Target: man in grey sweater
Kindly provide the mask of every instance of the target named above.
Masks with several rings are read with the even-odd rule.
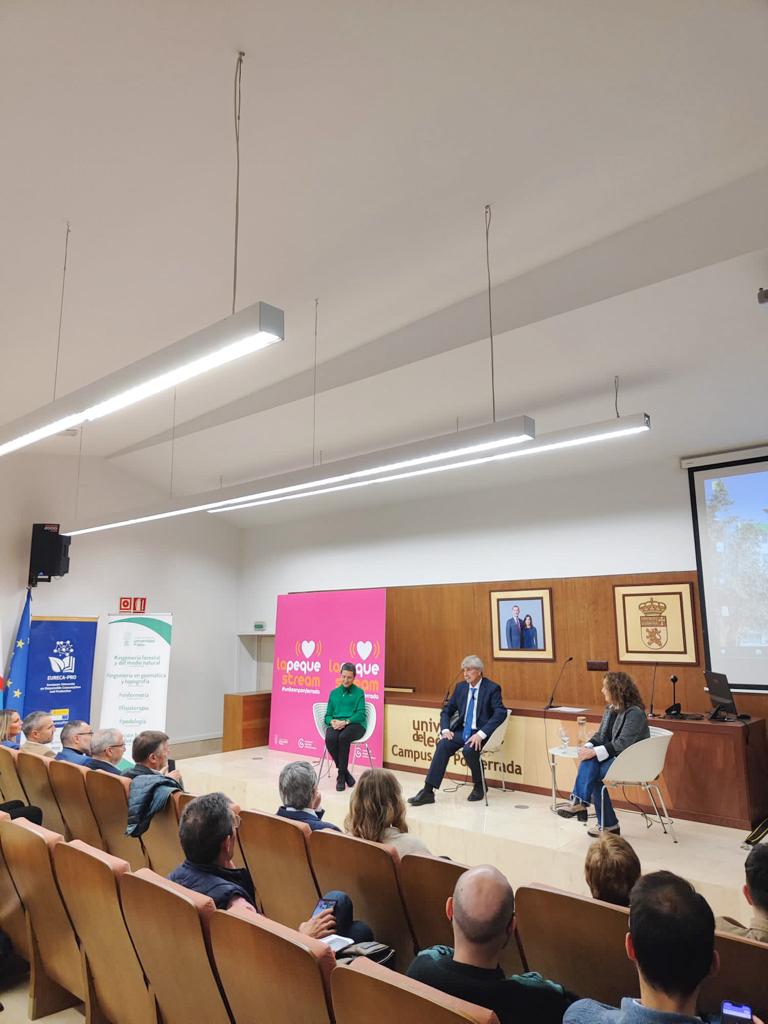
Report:
[[[659,871],[641,877],[633,888],[630,897],[629,932],[625,939],[627,956],[635,963],[639,976],[640,999],[623,998],[619,1009],[589,999],[579,1000],[566,1010],[562,1024],[701,1024],[702,1018],[696,1014],[700,988],[707,977],[718,970],[719,959],[714,947],[714,917],[708,904],[687,881],[667,871]]]

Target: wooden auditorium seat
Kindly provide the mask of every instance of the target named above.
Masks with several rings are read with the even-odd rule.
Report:
[[[10,873],[26,911],[30,933],[31,970],[29,996],[29,1016],[33,1020],[84,1001],[86,994],[78,941],[65,907],[56,881],[52,861],[52,853],[55,846],[63,841],[61,835],[22,819],[0,822],[0,841]]]
[[[0,789],[5,802],[19,800],[26,804],[30,802],[19,778],[16,765],[18,751],[0,745]]]
[[[239,838],[246,864],[254,884],[259,904],[267,917],[292,929],[308,919],[317,903],[319,892],[309,855],[309,826],[304,823],[256,811],[242,811]]]
[[[142,843],[151,869],[161,875],[166,876],[185,860],[179,839],[179,822],[178,797],[183,794],[172,792],[164,808],[153,816],[149,827],[141,837]]]
[[[59,834],[65,838],[69,838],[67,827],[49,779],[48,764],[53,759],[22,751],[17,755],[16,764],[19,778],[31,804],[41,807],[44,827]]]
[[[498,1019],[492,1011],[453,997],[420,982],[406,977],[364,958],[359,958],[349,966],[341,965],[334,970],[331,977],[332,998],[336,1024],[381,1024],[381,1020],[391,1020],[401,1024],[461,1024],[466,1021],[475,1024],[498,1024]]]
[[[149,991],[123,916],[119,893],[119,878],[130,870],[128,862],[76,840],[69,843],[58,843],[53,849],[53,863],[57,881],[68,913],[79,939],[87,984],[87,1020],[98,1020],[102,1017],[112,1024],[156,1024],[157,1016],[154,997]]]
[[[624,941],[628,926],[628,911],[624,908],[541,885],[520,886],[516,892],[516,911],[517,929],[528,968],[563,985],[571,992],[616,1006],[624,996],[640,996],[636,969],[626,956]]]
[[[733,935],[716,932],[715,946],[720,958],[720,968],[717,974],[705,982],[702,988],[699,1001],[699,1012],[717,1015],[724,1000],[751,1005],[755,1016],[762,1020],[768,1018],[768,945]]]
[[[107,852],[128,862],[134,871],[146,866],[147,862],[141,840],[125,835],[127,823],[127,797],[129,786],[129,779],[100,770],[88,770],[86,777],[86,792]]]
[[[86,778],[90,769],[70,762],[53,760],[47,765],[50,783],[71,837],[82,841],[92,847],[104,850],[104,843],[86,792]]]
[[[371,928],[376,939],[395,948],[396,956],[392,963],[397,970],[405,972],[415,953],[415,940],[402,896],[398,876],[399,856],[393,848],[326,829],[312,832],[309,845],[313,866],[321,893],[336,889],[345,891],[352,899],[355,918],[366,922]]]
[[[188,1024],[199,1021],[209,1024],[230,1024],[231,1018],[219,985],[215,969],[208,953],[210,920],[216,909],[211,899],[167,880],[149,869],[144,868],[134,873],[121,874],[119,881],[123,911],[133,943],[157,1002],[163,1024]]]
[[[237,1024],[258,1024],[263,1021],[278,1021],[288,1024],[332,1024],[330,977],[336,965],[335,956],[326,944],[262,916],[217,910],[210,922],[212,952],[230,1009]]]
[[[0,928],[10,939],[15,953],[25,960],[29,961],[30,956],[25,914],[19,895],[9,871],[0,846]],[[0,821],[10,822],[10,816],[4,812],[0,812]]]

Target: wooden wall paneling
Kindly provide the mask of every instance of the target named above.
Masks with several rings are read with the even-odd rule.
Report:
[[[271,702],[271,692],[263,692],[224,694],[224,716],[222,746],[223,751],[242,749],[266,745],[269,739],[269,722]]]

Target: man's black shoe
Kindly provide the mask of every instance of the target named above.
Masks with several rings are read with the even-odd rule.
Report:
[[[408,799],[408,803],[413,806],[418,806],[435,803],[434,791],[429,791],[424,788],[414,796]]]
[[[343,776],[340,773],[337,778],[336,787],[337,792],[344,792],[346,787],[345,780]]]
[[[484,799],[485,795],[482,789],[475,787],[471,792],[467,798],[468,801],[479,801]]]
[[[346,785],[351,788],[355,785],[355,779],[351,773],[348,770],[345,775]]]

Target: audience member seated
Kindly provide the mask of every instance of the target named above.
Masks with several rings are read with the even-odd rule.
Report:
[[[22,729],[21,718],[16,710],[8,709],[0,710],[0,744],[6,747],[17,750],[19,749],[20,737]]]
[[[754,912],[749,926],[745,926],[728,917],[718,917],[716,921],[717,930],[722,931],[762,943],[768,943],[768,846],[760,844],[752,848],[745,862],[746,882],[742,890],[744,895]]]
[[[538,1024],[560,1024],[566,1009],[573,999],[562,987],[533,973],[506,978],[499,964],[500,954],[513,934],[515,905],[512,887],[504,876],[493,866],[480,866],[468,870],[461,875],[446,905],[446,915],[453,925],[454,947],[434,946],[421,951],[412,962],[407,972],[408,976],[453,996],[494,1011],[501,1024],[524,1024],[529,1021]]]
[[[94,732],[90,724],[79,720],[71,720],[63,726],[60,737],[63,749],[56,755],[56,760],[65,761],[83,766],[91,753],[91,743]]]
[[[182,789],[183,787],[180,771],[168,769],[169,755],[169,736],[162,731],[146,730],[136,735],[132,745],[132,758],[135,764],[121,773],[129,779],[134,779],[140,775],[162,775],[176,781]]]
[[[563,1024],[701,1024],[701,1018],[697,1016],[697,1001],[702,982],[719,968],[718,955],[714,948],[714,917],[708,904],[689,882],[667,871],[659,871],[641,877],[630,894],[629,931],[625,940],[627,957],[635,963],[639,977],[640,999],[624,997],[619,1009],[588,999],[577,1001],[566,1012]]]
[[[406,809],[400,784],[394,774],[386,769],[375,768],[364,771],[351,795],[349,811],[344,824],[345,831],[356,837],[393,846],[401,856],[408,854],[431,854],[422,841],[408,833],[408,826],[405,819]]]
[[[183,810],[178,834],[186,860],[168,876],[170,880],[210,897],[218,909],[257,914],[254,885],[247,870],[236,868],[232,859],[240,823],[239,810],[223,793],[217,792],[195,798]],[[323,898],[336,900],[336,909],[323,911],[319,915],[299,924],[297,930],[314,938],[323,938],[335,933],[358,941],[370,941],[373,937],[370,928],[362,922],[353,920],[352,903],[348,895],[338,891],[330,891]]]
[[[631,845],[622,837],[606,832],[589,846],[585,862],[585,877],[593,898],[599,900],[625,907],[629,906],[630,893],[641,874],[641,865],[638,857]]]
[[[54,751],[48,745],[52,741],[55,731],[55,726],[53,718],[49,712],[39,711],[33,711],[26,715],[22,723],[22,730],[25,736],[24,751],[47,757],[54,757]]]
[[[313,830],[330,829],[341,831],[336,825],[323,820],[324,811],[321,807],[321,795],[317,787],[317,777],[312,765],[305,761],[296,761],[285,765],[280,774],[279,781],[280,796],[282,803],[277,812],[279,816],[306,823]]]
[[[108,728],[96,730],[93,734],[91,740],[91,752],[84,762],[85,767],[96,770],[100,770],[118,775],[122,774],[117,765],[124,755],[125,745],[123,733],[116,729]]]

